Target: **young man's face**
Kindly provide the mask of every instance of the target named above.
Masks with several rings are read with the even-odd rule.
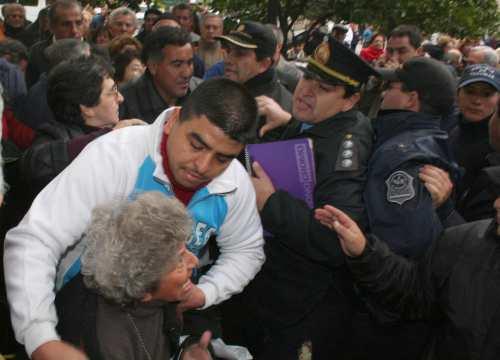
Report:
[[[165,132],[168,136],[167,148],[169,167],[173,174],[175,181],[182,186],[189,189],[195,189],[209,182],[213,179],[221,174],[229,165],[233,159],[237,157],[244,147],[242,143],[232,139],[204,116],[189,119],[182,122],[178,120],[169,120],[165,128]]]
[[[151,32],[154,24],[157,20],[159,17],[159,15],[157,14],[151,13],[147,15],[144,21],[144,28],[145,32]]]
[[[193,19],[191,11],[187,9],[183,10],[175,10],[173,13],[174,16],[176,16],[182,28],[189,32],[193,31],[192,30],[193,23]]]
[[[270,59],[268,58],[258,61],[254,50],[240,47],[227,43],[223,43],[224,55],[224,76],[227,78],[242,84],[263,72],[266,71],[270,63]]]
[[[458,105],[461,112],[467,121],[475,122],[480,121],[492,115],[496,108],[497,103],[499,99],[499,93],[493,87],[486,83],[478,82],[460,88],[458,92]]]
[[[204,21],[201,27],[201,36],[204,41],[210,43],[216,41],[215,36],[219,36],[222,35],[222,19],[214,16],[215,17],[207,17]]]
[[[389,60],[400,65],[413,58],[417,56],[418,54],[417,50],[411,45],[410,40],[408,36],[403,36],[401,37],[391,37],[388,39],[386,51],[387,51],[387,56]]]
[[[182,46],[172,45],[167,45],[163,50],[163,59],[157,63],[149,63],[148,68],[152,75],[157,89],[162,97],[168,102],[168,99],[175,100],[186,95],[189,89],[189,82],[193,74],[193,50],[191,44],[188,43]]]
[[[293,96],[293,116],[299,120],[308,123],[315,124],[327,119],[341,112],[350,110],[357,101],[357,95],[348,98],[344,98],[345,92],[344,86],[340,85],[331,85],[318,79],[313,78],[306,74],[299,82]]]

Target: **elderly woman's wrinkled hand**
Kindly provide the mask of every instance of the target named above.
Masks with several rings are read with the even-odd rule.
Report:
[[[345,254],[350,257],[356,257],[362,254],[366,246],[366,238],[358,226],[350,217],[340,210],[330,205],[327,205],[322,208],[315,210],[315,218],[322,224],[329,228],[337,233],[341,246]]]

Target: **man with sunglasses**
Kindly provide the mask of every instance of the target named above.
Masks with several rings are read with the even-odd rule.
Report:
[[[293,359],[306,352],[309,344],[313,347],[313,359],[331,359],[332,353],[341,355],[346,338],[356,300],[349,278],[345,276],[344,259],[339,244],[315,218],[307,205],[284,191],[274,189],[273,184],[258,164],[253,163],[254,176],[253,181],[257,196],[257,202],[264,228],[274,235],[266,240],[266,252],[267,260],[262,270],[241,298],[243,303],[250,308],[243,313],[250,318],[240,321],[245,327],[245,339],[249,342],[255,356],[260,359]],[[370,75],[378,75],[373,69],[343,45],[331,38],[317,48],[307,67],[304,77],[300,80],[294,93],[292,115],[285,111],[269,98],[258,99],[260,113],[267,116],[267,125],[260,130],[262,134],[274,125],[279,126],[287,125],[282,138],[287,139],[300,137],[312,139],[316,164],[316,185],[314,191],[314,205],[336,204],[361,223],[366,225],[366,215],[362,199],[371,151],[373,134],[369,120],[354,108],[360,96],[360,90]]]

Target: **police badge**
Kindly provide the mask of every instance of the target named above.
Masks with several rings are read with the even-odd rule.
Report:
[[[396,171],[390,175],[390,177],[386,180],[387,190],[387,200],[390,202],[396,203],[400,205],[413,198],[414,198],[415,194],[413,183],[414,178],[405,171]]]

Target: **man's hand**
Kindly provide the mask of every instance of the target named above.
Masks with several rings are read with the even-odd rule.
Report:
[[[177,308],[178,312],[183,312],[188,310],[193,309],[199,308],[204,306],[206,301],[204,293],[197,286],[193,284],[191,290],[187,293],[185,298],[178,304]]]
[[[115,130],[129,126],[142,125],[147,125],[147,123],[139,119],[133,118],[135,119],[128,119],[119,121],[113,128],[113,130]]]
[[[257,206],[259,211],[261,211],[268,199],[275,191],[275,189],[269,177],[265,172],[263,168],[255,161],[252,165],[253,170],[255,175],[251,179],[255,189],[256,195]]]
[[[315,210],[315,218],[322,224],[333,230],[337,233],[342,248],[345,254],[350,257],[356,257],[362,254],[366,246],[366,238],[355,222],[350,217],[340,210],[330,205],[327,205],[322,208]]]
[[[208,350],[208,347],[210,343],[212,335],[210,331],[205,331],[201,337],[199,342],[195,344],[190,345],[183,353],[181,359],[184,360],[211,360],[212,358]]]
[[[450,179],[449,174],[445,171],[437,167],[430,165],[426,165],[421,168],[419,172],[419,176],[420,180],[424,182],[424,185],[431,195],[432,200],[434,208],[438,208],[446,202],[451,195],[453,188],[453,184]]]
[[[291,114],[282,109],[278,103],[272,99],[266,96],[258,96],[256,100],[258,108],[258,115],[265,116],[266,122],[261,128],[259,132],[260,137],[264,136],[266,132],[285,125],[289,122],[291,118]]]
[[[69,344],[62,341],[53,340],[43,344],[34,351],[32,355],[32,360],[88,360],[87,356],[81,351]]]

